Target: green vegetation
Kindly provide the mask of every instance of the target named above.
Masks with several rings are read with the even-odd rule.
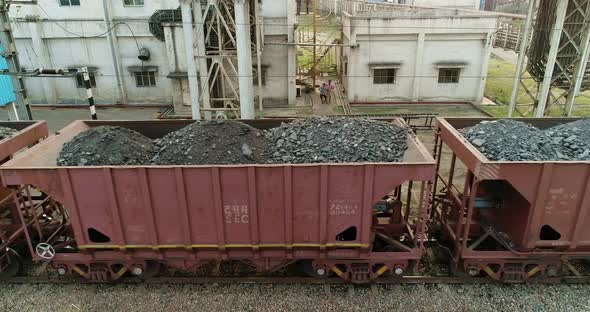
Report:
[[[508,106],[512,90],[512,85],[516,70],[516,65],[502,60],[494,56],[490,60],[489,68],[485,92],[488,97],[500,104],[499,106],[483,106],[480,108],[493,115],[499,117],[506,117],[508,114]],[[524,88],[520,85],[517,101],[517,105],[531,105],[532,101],[531,97],[527,95]],[[590,91],[586,91],[576,99],[576,104],[590,104]],[[590,116],[590,107],[577,107],[573,113],[577,116]],[[527,73],[525,83],[532,92],[535,85],[534,81]],[[555,108],[550,110],[548,115],[555,117],[564,115],[559,108]],[[525,112],[529,109],[525,106],[520,108],[521,111]],[[526,117],[531,117],[533,112],[525,113]],[[556,89],[556,91],[560,93],[564,91]]]

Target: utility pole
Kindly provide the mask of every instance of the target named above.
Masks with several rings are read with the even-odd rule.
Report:
[[[317,0],[313,0],[313,35],[313,68],[312,72],[313,78],[313,87],[315,91],[316,85],[316,73],[317,63],[316,65],[317,59],[317,7]]]
[[[7,61],[9,72],[16,73],[21,73],[21,68],[15,43],[11,28],[10,21],[8,13],[9,5],[6,0],[0,0],[0,20],[2,24],[2,30],[0,33],[0,42],[3,48],[2,55]],[[12,82],[14,87],[14,91],[16,96],[16,101],[10,104],[9,111],[15,113],[14,119],[19,120],[33,120],[32,114],[23,77],[16,75],[11,75]],[[34,5],[34,2],[29,3]],[[18,2],[22,4],[24,2]]]

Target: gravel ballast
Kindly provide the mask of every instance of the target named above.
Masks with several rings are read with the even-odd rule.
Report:
[[[517,311],[557,311],[562,312],[590,310],[590,287],[586,285],[559,285],[537,284],[505,285],[492,283],[481,285],[378,285],[373,292],[370,287],[332,287],[328,294],[323,286],[297,285],[216,285],[151,285],[147,284],[133,285],[120,284],[104,285],[69,284],[65,285],[5,284],[0,285],[2,296],[0,303],[0,311],[124,311],[128,312],[175,311],[320,311],[474,311],[482,312]]]
[[[460,130],[464,137],[490,160],[495,161],[557,161],[590,160],[590,141],[583,140],[578,128],[565,125],[555,128],[544,130],[539,129],[527,123],[509,119],[503,119],[495,121],[485,121],[475,126]]]
[[[135,131],[126,128],[109,126],[100,126],[83,132],[76,136],[72,141],[65,143],[61,151],[57,162],[59,166],[114,166],[137,165],[144,165],[149,164],[153,148],[152,140]]]
[[[269,163],[266,153],[269,141],[265,136],[263,131],[259,130],[240,122],[219,120],[208,122],[196,122],[180,130],[170,133],[164,137],[155,141],[156,147],[156,152],[151,161],[155,165],[202,165],[225,164],[246,164]]]
[[[13,136],[14,135],[18,132],[17,130],[10,128],[4,127],[0,127],[0,140],[3,140]]]
[[[346,163],[369,162],[398,162],[402,160],[407,147],[407,130],[393,124],[365,119],[335,118],[309,118],[295,121],[269,131],[268,135],[272,141],[270,153],[274,163]]]

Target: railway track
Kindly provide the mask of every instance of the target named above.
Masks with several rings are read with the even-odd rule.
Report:
[[[179,284],[254,284],[267,285],[272,284],[295,285],[352,285],[339,278],[323,278],[325,279],[306,277],[159,277],[147,279],[135,278],[124,278],[117,281],[94,281],[76,277],[16,277],[12,278],[1,279],[0,284],[111,284],[158,284],[162,285]],[[485,277],[475,277],[423,276],[405,276],[407,277],[384,278],[378,279],[371,285],[392,285],[433,284],[502,284]],[[574,277],[559,277],[527,282],[527,284],[590,284],[590,276],[578,276]]]

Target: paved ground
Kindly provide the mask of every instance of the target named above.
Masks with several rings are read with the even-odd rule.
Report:
[[[63,128],[75,120],[86,120],[90,119],[89,110],[85,108],[76,109],[68,108],[53,109],[49,108],[33,108],[33,117],[37,120],[47,120],[51,132],[57,131]],[[160,108],[133,108],[135,109],[112,108],[104,109],[102,108],[97,110],[98,119],[115,120],[143,120],[155,118],[159,115]],[[0,109],[0,120],[8,120],[8,111]]]

